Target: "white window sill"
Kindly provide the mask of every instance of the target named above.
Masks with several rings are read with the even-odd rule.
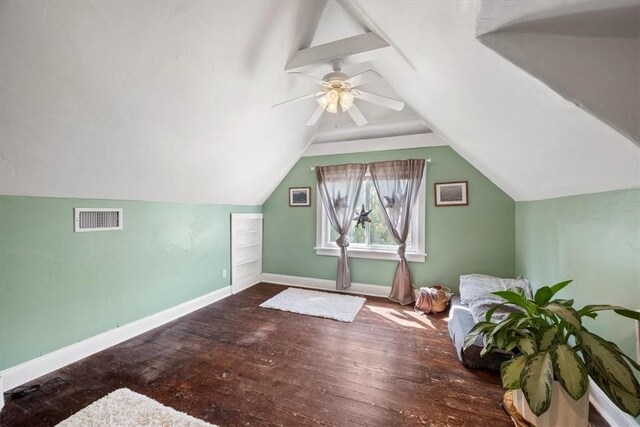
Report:
[[[348,251],[349,257],[358,258],[378,259],[383,260],[393,260],[398,261],[399,257],[396,250],[387,251],[383,250],[376,250],[360,248],[349,246]],[[317,255],[326,256],[333,256],[337,257],[339,254],[339,248],[335,247],[315,247],[316,253]],[[406,252],[405,255],[407,261],[416,262],[425,262],[426,254],[414,252]]]

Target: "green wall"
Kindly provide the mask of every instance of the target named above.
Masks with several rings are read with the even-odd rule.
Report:
[[[4,369],[192,299],[229,285],[229,278],[222,278],[222,270],[226,268],[230,274],[230,212],[259,212],[261,207],[218,205],[208,205],[7,196],[0,196],[0,369]],[[124,209],[124,229],[120,231],[73,233],[73,207],[115,207]]]
[[[263,272],[326,279],[336,279],[336,257],[315,255],[317,193],[314,173],[309,169],[317,165],[321,165],[415,158],[431,158],[426,177],[427,192],[426,203],[426,251],[428,255],[425,263],[409,262],[414,282],[421,285],[439,283],[458,289],[458,276],[467,273],[483,273],[512,278],[514,274],[515,216],[515,202],[450,148],[439,147],[308,157],[302,157],[263,205],[264,221]],[[353,282],[391,286],[397,261],[350,258]],[[469,206],[457,207],[435,207],[433,183],[454,180],[469,180]],[[312,186],[312,208],[288,207],[288,187]]]
[[[575,281],[558,295],[567,298],[575,298],[577,308],[587,304],[605,303],[625,306],[634,309],[640,309],[640,189],[583,195],[531,202],[519,202],[516,206],[516,270],[530,279],[535,288],[570,278]],[[603,313],[594,321],[586,319],[588,328],[615,342],[629,355],[635,356],[635,345],[634,322],[612,313]]]

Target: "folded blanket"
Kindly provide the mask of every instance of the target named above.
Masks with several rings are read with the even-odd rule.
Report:
[[[485,294],[473,300],[469,303],[469,309],[476,323],[486,320],[486,313],[495,306],[505,302],[502,298],[496,295],[489,294]],[[520,307],[509,305],[503,305],[494,312],[491,318],[492,322],[497,323],[506,319],[511,312],[523,311]]]
[[[507,279],[478,274],[473,274],[469,275],[460,275],[460,295],[463,303],[470,304],[473,300],[496,291],[509,290],[515,288],[519,288],[523,289],[527,298],[532,298],[532,292],[530,282],[525,279]]]

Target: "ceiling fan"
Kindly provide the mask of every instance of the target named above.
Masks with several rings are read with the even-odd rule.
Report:
[[[274,105],[273,107],[310,98],[315,98],[318,106],[306,124],[310,126],[315,125],[325,111],[336,114],[341,110],[348,113],[358,126],[363,126],[368,122],[354,102],[356,98],[383,106],[400,112],[404,107],[404,102],[394,99],[364,91],[356,88],[362,85],[382,78],[378,73],[370,69],[350,77],[341,71],[340,62],[333,62],[333,72],[326,74],[322,79],[300,72],[292,72],[288,74],[306,78],[322,86],[321,90]]]

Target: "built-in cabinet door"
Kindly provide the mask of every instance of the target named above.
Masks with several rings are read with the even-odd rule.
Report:
[[[231,262],[232,266],[231,279],[231,289],[232,293],[236,293],[253,285],[261,281],[262,269],[262,242],[263,214],[253,213],[235,213],[231,215]]]

